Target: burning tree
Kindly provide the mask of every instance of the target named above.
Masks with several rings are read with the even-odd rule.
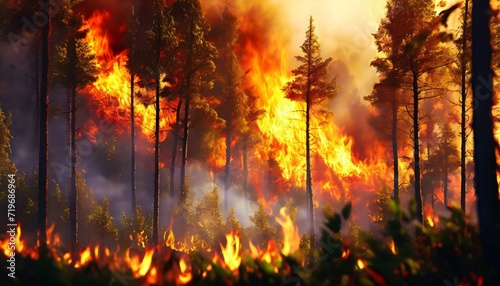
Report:
[[[308,209],[311,242],[314,240],[314,215],[313,211],[314,207],[312,189],[311,152],[311,133],[310,120],[313,115],[313,107],[325,101],[333,98],[337,90],[335,79],[328,81],[328,77],[327,68],[332,59],[329,58],[323,61],[320,54],[320,45],[317,37],[314,32],[315,30],[312,17],[310,17],[308,30],[306,32],[306,39],[301,48],[303,55],[294,57],[302,64],[296,69],[291,72],[296,77],[283,88],[288,98],[296,101],[305,102],[305,111],[306,138],[305,142],[306,154],[306,198]]]
[[[229,190],[231,182],[230,169],[232,154],[232,146],[233,139],[245,129],[247,124],[246,117],[248,110],[246,106],[247,101],[247,96],[241,89],[241,72],[236,53],[234,51],[238,35],[237,23],[236,18],[226,6],[219,22],[213,27],[211,35],[218,50],[218,56],[216,60],[216,80],[214,86],[214,91],[222,101],[221,107],[219,113],[222,118],[225,119],[226,139],[225,177],[224,182],[224,211],[227,211],[229,207]]]
[[[447,123],[442,126],[442,127],[440,136],[438,140],[437,147],[431,156],[429,164],[431,169],[436,173],[442,177],[443,197],[444,195],[443,204],[448,207],[448,189],[449,177],[460,165],[459,154],[458,150],[454,144],[454,140],[456,136],[450,125]]]
[[[386,100],[392,104],[392,132],[394,167],[394,197],[398,196],[397,147],[397,111],[399,107],[399,99],[396,94],[397,90],[407,91],[411,97],[406,108],[412,121],[412,125],[414,185],[414,196],[419,214],[418,219],[422,222],[421,170],[420,155],[420,122],[421,118],[420,107],[420,101],[435,96],[432,92],[437,89],[428,78],[430,74],[452,63],[445,49],[440,45],[441,39],[437,31],[441,18],[435,18],[434,1],[422,1],[406,0],[395,2],[387,2],[387,9],[386,18],[382,20],[378,31],[375,36],[379,51],[383,52],[386,56],[377,59],[371,63],[385,78],[380,87],[384,86],[395,88],[390,97]],[[372,102],[380,101],[380,97],[372,97]]]
[[[202,95],[201,91],[212,84],[212,80],[211,75],[215,68],[213,60],[217,53],[215,48],[206,38],[209,31],[199,0],[178,0],[172,6],[172,13],[174,17],[176,26],[176,31],[179,43],[177,55],[181,64],[179,78],[184,106],[182,124],[182,150],[180,182],[181,192],[180,198],[181,202],[186,199],[187,194],[186,175],[186,165],[188,157],[188,148],[190,124],[190,113],[194,101],[201,100]]]
[[[74,11],[75,7],[80,1],[70,1],[63,6],[62,13],[62,18],[59,24],[62,31],[63,41],[56,48],[56,57],[52,66],[53,70],[51,74],[55,82],[59,83],[67,87],[68,95],[67,99],[69,111],[67,117],[67,121],[69,132],[70,167],[71,171],[70,179],[70,208],[71,240],[72,249],[75,250],[78,242],[77,197],[76,163],[77,159],[76,144],[77,140],[76,135],[76,130],[77,90],[85,87],[90,83],[96,80],[97,68],[94,55],[89,48],[88,44],[84,41],[85,35],[87,30],[81,30],[83,24],[82,19],[80,14]]]
[[[147,32],[148,40],[147,49],[146,53],[152,56],[146,61],[153,70],[153,76],[155,92],[155,133],[154,131],[155,141],[154,153],[155,167],[154,179],[153,234],[152,239],[154,244],[158,244],[159,212],[160,186],[160,130],[160,108],[161,82],[165,73],[170,74],[173,67],[172,55],[177,43],[175,36],[175,31],[173,18],[170,13],[170,10],[163,6],[162,1],[154,1],[155,8],[153,16],[153,24]]]
[[[130,117],[131,139],[131,198],[132,214],[136,213],[137,206],[136,193],[136,183],[135,179],[136,175],[135,148],[135,89],[135,78],[140,66],[140,58],[138,55],[139,50],[137,37],[139,25],[139,21],[132,5],[132,16],[129,21],[127,27],[126,40],[126,44],[129,50],[129,54],[127,64],[127,68],[130,73]]]

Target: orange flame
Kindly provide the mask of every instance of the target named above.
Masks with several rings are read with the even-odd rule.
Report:
[[[188,266],[183,257],[181,257],[179,261],[179,268],[180,270],[179,281],[184,285],[188,284],[191,280],[192,279],[192,275],[191,271],[188,270]]]
[[[221,243],[220,245],[222,254],[224,258],[224,261],[227,267],[232,271],[237,270],[241,263],[241,258],[239,253],[241,249],[240,240],[240,238],[232,232],[231,233],[226,235],[226,237],[227,243],[225,248]]]
[[[390,248],[393,254],[397,254],[397,253],[394,241],[393,239],[390,244]]]
[[[281,225],[283,233],[283,246],[281,252],[286,256],[298,250],[300,245],[300,238],[298,232],[298,227],[294,225],[290,217],[286,214],[284,206],[280,210],[280,214],[283,219],[276,217],[276,221]]]
[[[130,74],[126,68],[128,58],[126,50],[116,54],[112,51],[106,28],[106,23],[111,17],[108,11],[95,11],[90,18],[85,20],[82,30],[89,29],[85,39],[92,52],[96,54],[96,60],[99,71],[96,81],[85,88],[84,92],[90,95],[97,112],[100,117],[126,126],[130,120]],[[137,125],[141,127],[143,133],[151,138],[154,133],[155,127],[155,109],[153,104],[146,106],[142,104],[136,104],[134,111]],[[167,123],[167,116],[161,114],[160,119],[160,130],[165,131],[170,126]],[[162,142],[166,137],[166,131],[162,133],[160,139]],[[142,93],[147,93],[147,91],[138,87],[135,89]],[[162,104],[162,110],[166,108],[166,104]]]

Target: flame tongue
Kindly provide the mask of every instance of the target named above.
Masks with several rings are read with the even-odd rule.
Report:
[[[110,46],[110,41],[107,32],[105,23],[110,19],[110,14],[105,11],[95,11],[90,18],[85,20],[82,29],[88,30],[85,40],[92,52],[96,54],[96,58],[99,71],[96,82],[89,85],[83,90],[90,98],[90,103],[99,117],[116,123],[123,127],[130,126],[130,74],[126,68],[126,64],[128,60],[127,51],[123,51],[117,54],[114,53]],[[155,128],[155,109],[153,104],[146,106],[142,104],[135,104],[135,123],[142,128],[142,132],[151,139]],[[166,116],[160,116],[160,123],[162,131],[168,127]],[[136,89],[141,93],[147,93],[149,92],[136,86]],[[166,132],[162,132],[160,140],[163,141],[166,136]]]

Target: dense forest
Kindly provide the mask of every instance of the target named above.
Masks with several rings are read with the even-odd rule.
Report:
[[[376,0],[339,3],[292,1],[287,5],[278,1],[156,0],[141,1],[61,0],[28,1],[8,0],[0,5],[0,206],[5,218],[0,226],[0,247],[4,256],[0,282],[6,285],[89,285],[371,285],[500,285],[500,216],[498,108],[494,95],[500,86],[496,76],[500,69],[500,18],[495,1]]]

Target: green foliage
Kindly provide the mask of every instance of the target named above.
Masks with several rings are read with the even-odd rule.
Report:
[[[144,215],[140,206],[137,206],[134,214],[127,216],[126,213],[122,213],[122,218],[120,223],[119,236],[119,241],[120,245],[126,247],[130,246],[131,242],[135,243],[142,247],[148,245],[149,240],[152,236],[152,227],[153,221],[151,213],[146,216]]]
[[[1,190],[6,190],[7,182],[7,174],[16,174],[17,170],[15,166],[10,159],[9,155],[11,154],[11,147],[10,143],[13,138],[10,132],[11,118],[10,114],[6,115],[3,111],[0,104],[0,168],[0,186]],[[0,198],[1,198],[8,192],[0,192]]]
[[[390,220],[390,213],[389,204],[391,197],[392,193],[390,187],[384,184],[376,193],[374,197],[368,201],[368,206],[369,216],[373,224],[376,231],[382,230],[389,218]]]
[[[57,183],[54,191],[49,193],[48,206],[49,213],[48,214],[48,225],[55,224],[56,228],[56,232],[63,227],[68,225],[69,221],[69,206],[67,198],[63,195],[60,187]]]
[[[196,224],[195,218],[195,214],[193,208],[193,199],[189,187],[189,179],[187,179],[183,187],[183,191],[186,195],[185,197],[180,199],[178,203],[174,208],[173,212],[174,222],[173,228],[176,235],[182,237],[188,237],[185,235],[188,235]]]
[[[101,203],[94,207],[90,213],[87,217],[88,222],[92,228],[94,233],[100,241],[107,240],[113,241],[117,239],[118,231],[113,222],[113,218],[109,211],[109,201],[105,196]]]
[[[247,230],[249,237],[255,245],[258,245],[263,248],[265,247],[270,239],[275,239],[277,235],[277,229],[270,224],[271,217],[267,213],[263,204],[259,202],[258,208],[254,214],[250,217],[250,221],[254,224]]]
[[[213,190],[205,195],[195,207],[195,219],[196,223],[194,232],[200,235],[200,237],[211,245],[212,245],[216,236],[217,235],[223,232],[222,214],[219,207],[219,192],[215,187]]]

